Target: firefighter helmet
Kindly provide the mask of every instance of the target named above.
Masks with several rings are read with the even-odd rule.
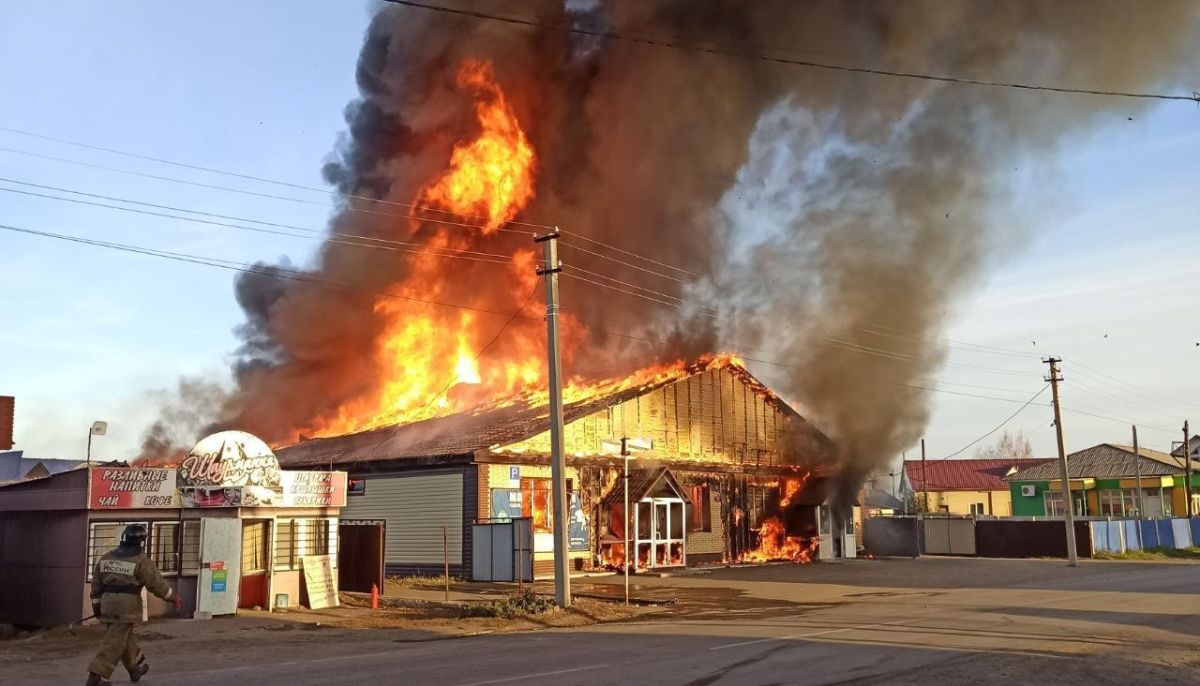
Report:
[[[123,531],[120,540],[120,545],[124,547],[133,547],[142,548],[148,535],[146,526],[142,524],[129,524]]]

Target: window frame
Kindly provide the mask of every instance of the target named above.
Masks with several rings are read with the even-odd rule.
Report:
[[[198,576],[201,566],[200,554],[201,534],[201,519],[191,519],[182,521],[179,556],[180,560],[180,576]],[[194,531],[194,536],[189,533]]]
[[[179,549],[180,545],[181,523],[177,520],[161,520],[151,522],[149,528],[149,536],[146,553],[163,576],[179,576],[182,561]],[[164,564],[165,560],[159,556],[163,553],[159,549],[161,541],[159,533],[163,528],[170,528],[172,532],[169,538],[170,544],[170,551],[166,553],[170,558],[170,565]]]
[[[1065,517],[1065,499],[1062,491],[1056,491],[1047,489],[1043,493],[1044,509],[1047,517]]]
[[[693,501],[691,507],[686,509],[687,518],[686,525],[686,533],[711,533],[713,529],[712,524],[711,501],[711,486],[707,483],[691,485],[689,494]]]
[[[553,490],[550,478],[534,477],[520,477],[520,488],[522,508],[522,516],[530,519],[532,531],[536,533],[552,533],[554,517],[553,504]],[[545,515],[543,524],[536,515],[538,510],[537,505],[539,494],[544,504]]]
[[[295,533],[297,520],[293,518],[275,519],[274,535],[275,539],[272,557],[272,569],[278,571],[289,571],[297,568],[296,541]],[[281,547],[286,543],[287,552],[286,563],[280,564],[280,557]],[[281,535],[286,525],[286,537]]]
[[[122,520],[94,520],[88,522],[88,533],[86,546],[87,560],[86,581],[91,583],[96,562],[106,553],[119,544],[121,532],[128,526],[134,524],[140,524],[149,528],[149,522],[145,520],[132,520],[128,521]],[[113,539],[112,547],[101,550],[96,549],[96,528],[100,526],[115,526],[117,531]]]

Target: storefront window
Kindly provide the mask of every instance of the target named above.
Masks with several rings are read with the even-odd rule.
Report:
[[[326,555],[330,554],[329,539],[329,521],[324,519],[297,520],[298,529],[296,541],[296,548],[300,556]]]
[[[200,521],[192,520],[183,522],[182,549],[182,562],[183,574],[197,574],[200,567]]]
[[[287,570],[292,569],[294,560],[294,536],[295,522],[291,520],[276,520],[276,536],[274,566],[275,570]]]
[[[286,520],[279,519],[275,521],[276,532],[274,562],[274,570],[299,569],[303,556],[329,555],[335,552],[331,550],[330,533],[330,521],[326,519],[308,519]]]
[[[152,559],[162,574],[178,573],[179,557],[177,553],[177,537],[180,525],[176,522],[157,522],[152,525],[151,533],[150,550]]]
[[[520,483],[522,506],[522,516],[531,519],[533,532],[551,532],[552,515],[551,479],[522,478]]]
[[[1108,489],[1099,491],[1100,511],[1101,516],[1135,516],[1137,513],[1135,489]]]
[[[89,533],[87,578],[90,582],[96,561],[103,555],[117,546],[124,528],[130,524],[139,523],[145,526],[147,522],[92,522]]]
[[[1052,517],[1061,517],[1065,515],[1065,511],[1063,505],[1063,501],[1062,492],[1056,491],[1044,491],[1044,498],[1046,515]]]

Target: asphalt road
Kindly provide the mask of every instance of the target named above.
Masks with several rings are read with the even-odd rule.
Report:
[[[411,643],[376,638],[372,632],[233,632],[226,644],[197,651],[183,641],[159,640],[147,647],[154,669],[143,683],[182,686],[222,684],[301,685],[424,684],[431,686],[484,686],[488,684],[618,684],[737,685],[874,683],[884,684],[1033,683],[1096,684],[1161,683],[1200,684],[1200,652],[1194,647],[1200,632],[1200,564],[1089,563],[1074,571],[1048,561],[923,560],[721,571],[707,576],[640,581],[643,590],[678,594],[683,601],[678,616],[622,624]],[[74,657],[42,663],[36,671],[0,661],[0,682],[40,685],[80,682],[82,660]]]

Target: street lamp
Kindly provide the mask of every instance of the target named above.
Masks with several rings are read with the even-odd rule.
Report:
[[[106,421],[93,421],[89,431],[87,447],[87,464],[90,468],[91,462],[91,456],[90,458],[92,439],[93,436],[102,436],[106,435],[108,425]]]

